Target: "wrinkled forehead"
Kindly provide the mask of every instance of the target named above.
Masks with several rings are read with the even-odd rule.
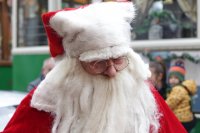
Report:
[[[117,58],[123,56],[127,56],[130,51],[131,51],[133,50],[129,47],[117,46],[112,46],[114,47],[109,47],[101,49],[96,50],[92,50],[85,52],[81,54],[80,53],[79,60],[81,61],[90,62],[98,60],[104,60],[112,58]]]

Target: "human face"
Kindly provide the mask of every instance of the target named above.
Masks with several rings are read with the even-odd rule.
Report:
[[[150,66],[151,76],[149,79],[152,83],[152,84],[156,86],[157,82],[157,74],[155,72],[155,68],[151,68]]]
[[[180,81],[177,76],[173,75],[172,74],[169,78],[169,83],[171,87],[173,87],[178,84],[180,83]]]
[[[149,79],[156,88],[158,88],[162,87],[162,85],[163,73],[159,72],[156,72],[156,69],[154,67],[150,67],[151,75],[151,77]]]
[[[114,77],[117,73],[117,72],[122,70],[128,66],[129,62],[127,57],[123,56],[122,57],[107,59],[109,60],[100,60],[89,62],[81,62],[81,64],[85,70],[87,72],[94,75],[99,75],[99,74],[110,77]]]

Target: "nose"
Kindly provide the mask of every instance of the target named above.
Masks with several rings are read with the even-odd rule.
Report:
[[[105,75],[111,78],[112,77],[116,76],[117,72],[114,66],[112,61],[110,59],[107,63],[108,66],[106,70],[104,71],[104,75]]]
[[[107,77],[112,77],[116,76],[117,72],[114,66],[112,65],[113,66],[108,66],[108,68],[104,71],[104,75],[109,76]]]

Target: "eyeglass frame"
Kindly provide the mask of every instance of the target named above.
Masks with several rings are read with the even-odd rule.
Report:
[[[129,64],[129,60],[127,56],[123,56],[116,58],[112,58],[103,60],[99,60],[90,62],[85,62],[81,61],[81,64],[86,68],[84,69],[88,69],[85,71],[88,71],[93,74],[102,74],[105,70],[106,72],[106,70],[109,66],[113,66],[117,71],[121,71],[126,68]],[[116,67],[116,64],[113,60],[120,59],[122,58],[125,59],[126,65],[125,65],[121,68],[119,70],[119,67]],[[95,70],[97,67],[95,69],[95,65],[100,62],[101,62],[102,62],[102,66],[105,67],[100,71],[98,72]],[[112,65],[109,65],[108,62],[109,61],[111,60],[112,60],[112,61]],[[103,67],[98,67],[100,68],[101,68]]]

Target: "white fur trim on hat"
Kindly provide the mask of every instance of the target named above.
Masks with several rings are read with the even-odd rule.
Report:
[[[100,3],[95,3],[87,6],[83,8],[79,8],[75,10],[69,11],[60,11],[55,14],[50,20],[50,26],[63,38],[62,43],[66,54],[72,57],[79,57],[82,53],[93,50],[97,50],[102,49],[108,47],[119,46],[123,46],[130,47],[131,37],[131,28],[130,24],[133,19],[135,15],[135,9],[132,2],[102,2]]]
[[[89,62],[97,60],[102,60],[112,58],[117,58],[121,56],[126,56],[131,49],[132,51],[132,49],[128,47],[119,46],[115,46],[113,47],[109,47],[98,50],[94,50],[85,52],[80,55],[79,59],[80,61],[84,61]]]

